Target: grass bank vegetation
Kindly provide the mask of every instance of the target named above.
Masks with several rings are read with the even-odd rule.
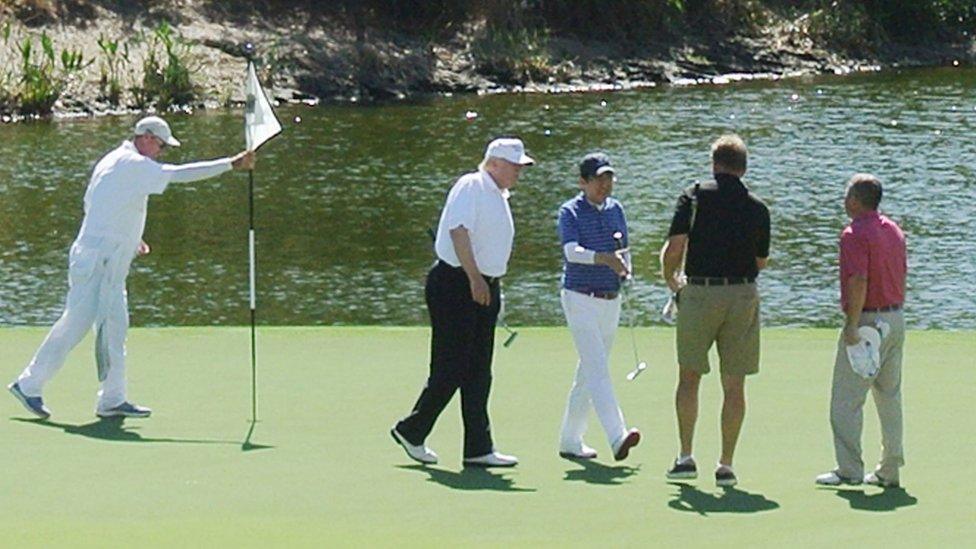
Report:
[[[721,44],[723,37],[756,34],[778,27],[803,35],[819,46],[863,58],[873,58],[890,46],[922,46],[933,43],[971,43],[976,29],[976,3],[972,0],[335,0],[328,2],[297,0],[164,0],[151,4],[170,7],[170,14],[192,7],[203,13],[260,14],[265,21],[300,12],[328,27],[352,33],[358,43],[368,43],[373,34],[409,36],[429,44],[453,43],[467,50],[478,72],[502,84],[540,82],[559,77],[561,63],[572,56],[557,45],[568,42],[602,45],[618,54],[635,57],[696,41]],[[0,0],[0,115],[47,116],[73,83],[98,81],[100,101],[109,106],[164,109],[190,104],[200,95],[194,83],[194,43],[183,38],[178,30],[155,16],[150,30],[126,36],[98,36],[96,54],[85,56],[75,43],[60,44],[43,30],[59,23],[93,17],[112,6],[95,0]],[[129,12],[150,11],[148,7],[128,6]]]
[[[197,98],[198,92],[192,77],[199,68],[194,61],[194,43],[183,38],[176,29],[164,21],[149,30],[125,36],[97,35],[98,54],[87,58],[76,44],[57,44],[46,30],[33,30],[22,25],[13,25],[9,17],[0,20],[0,114],[7,119],[13,116],[40,117],[50,115],[58,102],[69,89],[91,80],[89,71],[97,71],[100,101],[110,108],[133,107],[139,109],[153,108],[163,110],[189,105]],[[0,6],[9,7],[39,3],[0,0]]]
[[[558,71],[550,42],[557,37],[609,44],[618,51],[629,55],[684,43],[689,36],[724,36],[755,33],[785,22],[795,31],[807,35],[820,45],[854,55],[870,57],[889,46],[970,41],[976,32],[976,3],[972,0],[412,0],[343,0],[319,8],[315,2],[304,2],[307,6],[347,20],[363,34],[370,28],[396,29],[401,32],[425,35],[433,41],[451,39],[466,25],[473,26],[471,52],[481,72],[507,83],[543,80]]]

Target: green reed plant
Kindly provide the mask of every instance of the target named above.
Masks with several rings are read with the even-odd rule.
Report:
[[[91,59],[86,62],[80,50],[65,48],[58,53],[51,38],[43,32],[39,38],[40,50],[36,50],[34,36],[28,35],[16,44],[20,57],[19,86],[15,97],[20,113],[27,115],[46,115],[51,113],[54,105],[64,92],[70,80],[92,63]]]
[[[193,43],[183,38],[167,22],[161,22],[147,39],[143,34],[142,39],[149,44],[144,61],[142,82],[132,90],[136,100],[136,107],[144,108],[154,104],[159,109],[167,109],[174,106],[184,106],[190,104],[198,95],[197,89],[192,80],[192,73],[196,71],[191,65]]]
[[[120,105],[123,90],[121,76],[123,69],[130,64],[129,49],[128,42],[118,39],[111,39],[100,34],[97,43],[103,55],[100,61],[100,77],[99,84],[102,98],[106,100],[113,105]]]
[[[13,68],[8,62],[0,69],[0,113],[7,113],[13,111],[14,99],[13,85],[15,81]],[[4,51],[8,48],[11,34],[11,25],[9,21],[5,21],[2,27],[0,27],[0,38],[2,38]]]

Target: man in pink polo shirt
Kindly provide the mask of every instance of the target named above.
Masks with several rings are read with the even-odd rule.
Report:
[[[896,223],[878,212],[883,186],[875,176],[857,173],[847,184],[845,208],[852,221],[842,232],[840,240],[840,271],[841,303],[846,319],[838,346],[833,375],[830,416],[838,468],[817,477],[816,483],[822,485],[858,484],[862,482],[885,487],[899,486],[899,468],[903,465],[901,385],[902,351],[904,340],[903,308],[907,265],[905,236]],[[862,340],[857,330],[863,326],[877,326],[884,323],[889,327],[880,344],[880,369],[875,376],[866,378],[853,371],[846,346],[858,344]],[[875,471],[864,476],[861,446],[864,404],[869,388],[872,392],[879,414],[882,433],[882,457]]]

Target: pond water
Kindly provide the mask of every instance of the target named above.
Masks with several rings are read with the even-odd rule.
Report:
[[[620,180],[615,190],[629,217],[637,276],[630,305],[640,325],[655,324],[666,293],[657,273],[657,253],[664,239],[677,194],[689,183],[709,175],[708,144],[722,132],[738,131],[750,146],[750,169],[744,180],[771,207],[773,232],[771,264],[761,277],[764,324],[782,326],[832,326],[838,324],[837,238],[846,221],[841,200],[846,180],[856,171],[875,172],[886,186],[882,210],[899,223],[908,235],[910,262],[907,319],[916,328],[976,329],[976,70],[942,69],[692,87],[668,87],[615,93],[467,96],[374,106],[280,107],[285,132],[261,150],[256,177],[257,195],[259,323],[268,325],[425,324],[422,283],[432,258],[427,228],[435,224],[448,189],[458,175],[474,169],[489,138],[502,132],[519,134],[539,164],[525,171],[511,199],[517,234],[505,287],[510,324],[563,324],[558,292],[561,257],[554,223],[558,206],[576,193],[576,162],[586,152],[600,148],[613,156]],[[81,222],[83,193],[94,161],[126,137],[136,116],[0,125],[0,325],[47,325],[58,317],[66,290],[67,250]],[[154,253],[136,261],[128,283],[133,325],[239,325],[248,323],[247,174],[230,173],[213,180],[171,186],[165,195],[152,198],[145,237]],[[167,117],[185,147],[167,151],[165,161],[181,162],[233,153],[243,145],[242,113],[229,111]]]

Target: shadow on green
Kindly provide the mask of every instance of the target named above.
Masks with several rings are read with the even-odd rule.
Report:
[[[904,488],[899,487],[883,488],[880,493],[866,494],[864,489],[838,489],[834,491],[837,496],[848,501],[852,509],[879,512],[890,512],[902,507],[909,507],[917,504],[918,499],[907,492]]]
[[[273,449],[275,446],[258,444],[251,442],[251,440],[257,421],[250,421],[250,427],[244,441],[241,446],[241,451],[246,452],[256,450],[269,449]]]
[[[580,469],[572,469],[565,472],[564,480],[571,481],[579,481],[591,484],[606,485],[618,485],[623,483],[622,481],[634,475],[639,471],[639,467],[623,466],[611,466],[600,463],[590,459],[584,459],[564,458],[583,467]]]
[[[441,469],[432,468],[422,465],[402,465],[397,467],[401,469],[422,472],[429,476],[428,481],[436,483],[455,490],[472,491],[486,490],[491,491],[516,492],[535,492],[535,488],[526,488],[515,486],[515,481],[511,479],[482,467],[467,467],[458,472]]]
[[[754,513],[778,509],[780,505],[775,501],[768,499],[762,494],[748,492],[732,487],[723,487],[721,494],[706,493],[689,484],[670,482],[672,486],[678,487],[678,493],[674,495],[672,500],[668,502],[668,506],[675,510],[685,512],[694,512],[704,516],[714,513]]]
[[[128,427],[124,425],[125,417],[112,417],[110,418],[102,418],[90,423],[78,425],[59,423],[47,420],[43,420],[16,418],[11,418],[12,421],[59,429],[68,434],[81,436],[87,438],[98,440],[116,442],[145,443],[207,444],[226,445],[235,445],[239,443],[232,441],[197,439],[163,438],[145,437],[137,432],[138,427]]]

